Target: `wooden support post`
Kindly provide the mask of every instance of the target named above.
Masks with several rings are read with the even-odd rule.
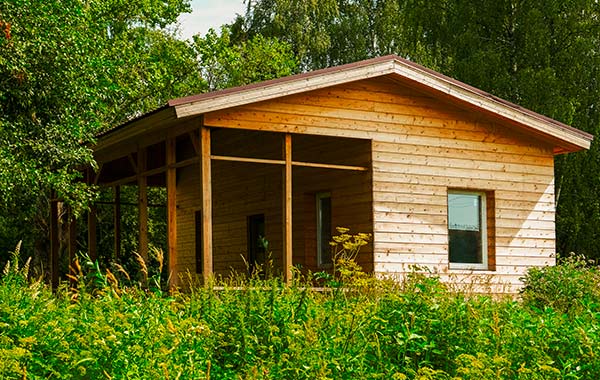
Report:
[[[74,286],[76,283],[75,277],[77,274],[75,270],[74,264],[76,260],[77,240],[77,222],[71,207],[69,205],[67,214],[68,222],[68,246],[69,268],[70,280],[71,286]]]
[[[284,275],[284,279],[287,284],[291,283],[292,275],[291,267],[292,269],[292,141],[291,134],[286,133],[284,143],[284,152],[285,166],[283,182],[283,207],[284,213],[283,227],[284,243],[283,248],[284,258],[283,256]]]
[[[121,196],[120,186],[114,186],[113,190],[114,192],[114,202],[115,200],[113,218],[114,216],[114,259],[118,261],[120,259],[121,253],[120,247],[121,245],[121,209],[120,200]]]
[[[201,126],[201,149],[202,207],[202,232],[203,266],[203,273],[204,283],[207,284],[209,279],[213,272],[212,231],[212,184],[211,161],[211,137],[209,128]]]
[[[147,177],[142,174],[146,169],[146,148],[139,148],[137,159],[138,181],[138,219],[139,231],[138,253],[147,264],[148,262],[148,209],[147,186]]]
[[[59,282],[58,264],[59,252],[58,220],[58,201],[55,199],[51,199],[50,204],[50,258],[51,280],[51,284],[53,289],[57,289]],[[51,198],[55,198],[56,194],[52,193]]]
[[[166,141],[166,161],[167,169],[166,176],[167,198],[167,227],[168,249],[168,266],[170,274],[169,277],[169,288],[174,289],[177,285],[178,280],[177,263],[177,227],[176,204],[176,168],[172,166],[176,161],[176,142],[175,138],[169,137]]]
[[[100,163],[99,166],[98,170],[95,175],[94,177],[93,184],[98,184],[101,174],[103,167],[103,163]]]
[[[88,221],[88,254],[90,259],[94,262],[98,259],[97,254],[97,208],[95,204],[91,204],[87,215]]]
[[[87,226],[88,256],[93,262],[97,260],[97,211],[96,204],[92,203],[89,207],[87,214]],[[87,172],[87,181],[88,185],[92,185],[94,183],[94,179],[95,175],[92,169],[88,167]]]

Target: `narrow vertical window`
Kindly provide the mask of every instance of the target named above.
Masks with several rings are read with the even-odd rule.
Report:
[[[450,268],[459,269],[487,269],[487,245],[486,216],[486,198],[485,193],[481,192],[455,191],[453,190],[448,192],[448,221],[449,255]]]
[[[333,261],[330,243],[332,236],[332,218],[331,197],[331,193],[318,193],[316,196],[317,233],[317,262],[319,267],[326,267],[331,266]]]
[[[195,247],[196,269],[196,274],[203,274],[203,257],[202,234],[202,212],[203,211],[199,210],[194,213],[195,237]]]
[[[247,217],[247,246],[249,270],[252,273],[257,265],[261,265],[265,263],[266,259],[265,238],[265,219],[264,214],[255,214]]]

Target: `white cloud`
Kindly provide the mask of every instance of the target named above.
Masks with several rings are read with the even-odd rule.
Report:
[[[188,14],[182,14],[178,19],[180,26],[182,39],[189,39],[194,35],[199,33],[203,35],[207,32],[210,27],[218,31],[221,25],[232,22],[235,18],[237,14],[243,14],[246,6],[243,0],[191,0],[192,13]]]

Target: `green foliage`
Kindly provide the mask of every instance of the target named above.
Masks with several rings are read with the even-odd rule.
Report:
[[[333,236],[330,243],[333,265],[333,273],[321,272],[315,274],[315,278],[325,279],[327,285],[351,287],[367,287],[372,285],[371,279],[363,270],[356,260],[361,248],[369,243],[372,234],[360,233],[354,235],[350,234],[348,228],[340,227],[336,227],[338,235]]]
[[[296,70],[297,62],[288,44],[281,42],[274,38],[266,38],[261,35],[257,35],[246,41],[235,43],[231,40],[231,32],[229,28],[224,26],[219,35],[211,28],[204,38],[198,35],[194,36],[194,48],[197,53],[203,76],[207,82],[210,90],[216,90],[290,75]]]
[[[77,168],[92,164],[91,151],[82,143],[93,140],[95,134],[127,119],[162,105],[168,98],[200,90],[200,77],[191,75],[197,68],[190,47],[176,40],[171,32],[155,28],[174,22],[180,13],[190,9],[185,0],[156,1],[137,1],[133,4],[116,1],[62,1],[17,0],[0,3],[0,20],[11,25],[10,35],[0,39],[0,75],[2,82],[0,89],[0,193],[4,208],[20,197],[35,198],[49,189],[55,189],[61,198],[75,204],[90,200],[90,194],[75,180],[80,177]]]
[[[19,270],[10,270],[0,280],[0,377],[5,379],[40,378],[129,378],[144,379],[167,378],[192,379],[424,379],[449,380],[536,379],[596,379],[600,374],[600,366],[596,356],[600,346],[600,329],[597,305],[586,305],[567,314],[508,299],[496,300],[486,297],[465,296],[447,292],[435,278],[420,275],[410,276],[403,285],[383,281],[375,292],[314,291],[298,282],[288,288],[278,279],[261,280],[257,278],[218,287],[194,287],[189,293],[168,295],[139,288],[118,286],[108,273],[99,275],[104,281],[97,281],[93,287],[81,279],[76,289],[61,288],[54,294],[38,281],[27,282]]]
[[[175,38],[174,30],[162,28],[176,21],[179,14],[190,9],[187,0],[137,0],[129,2],[118,0],[8,0],[0,3],[0,240],[10,245],[22,238],[29,253],[35,248],[39,257],[44,250],[43,238],[33,243],[31,236],[19,236],[19,231],[34,229],[45,237],[50,192],[74,206],[78,214],[95,195],[94,190],[82,184],[80,169],[94,165],[90,148],[85,143],[93,141],[95,134],[164,104],[168,99],[200,91],[206,87],[200,76],[194,53],[190,45]]]
[[[539,309],[549,307],[561,312],[570,313],[578,313],[588,308],[597,308],[600,304],[600,272],[597,266],[590,266],[583,256],[572,255],[560,261],[561,265],[530,269],[524,279],[525,286],[522,292],[522,298],[526,304]]]
[[[262,0],[262,1],[248,1],[247,13],[243,17],[239,16],[231,27],[232,37],[235,41],[244,41],[259,35],[280,40],[290,45],[296,57],[300,58],[302,69],[307,70],[317,67],[323,67],[334,64],[323,58],[332,47],[332,40],[328,30],[330,26],[336,24],[336,19],[339,14],[337,1],[333,0]]]

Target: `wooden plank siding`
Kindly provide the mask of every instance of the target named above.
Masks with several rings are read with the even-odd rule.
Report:
[[[275,273],[280,273],[283,267],[283,197],[282,166],[242,162],[212,161],[213,224],[213,270],[216,275],[227,276],[233,272],[247,273],[247,216],[265,214],[265,236],[268,241]],[[318,271],[316,255],[316,193],[326,191],[331,193],[333,206],[332,225],[350,227],[355,232],[372,232],[371,181],[369,172],[300,167],[293,167],[292,174],[293,255],[292,264],[304,270]],[[200,209],[202,196],[198,164],[178,169],[177,196],[177,232],[178,269],[180,273],[195,273],[195,235],[194,212]],[[359,263],[370,272],[373,267],[372,248],[368,247],[361,252]],[[261,149],[261,145],[247,145],[248,154],[254,154]],[[370,144],[361,144],[360,149],[353,150],[364,157],[366,148],[370,149]],[[323,147],[318,144],[314,144],[313,151]]]
[[[409,88],[385,78],[376,78],[208,113],[204,115],[205,125],[228,128],[354,138],[371,140],[372,172],[365,183],[373,190],[357,195],[356,206],[372,201],[372,218],[354,222],[363,226],[373,225],[373,270],[380,275],[401,276],[415,264],[426,266],[452,283],[459,284],[468,276],[473,283],[487,281],[492,274],[494,286],[514,290],[521,284],[519,279],[528,267],[554,264],[555,237],[554,228],[554,185],[553,146],[514,129]],[[448,270],[447,193],[449,188],[487,191],[494,196],[494,271]],[[294,209],[294,218],[311,218],[310,212]],[[348,195],[347,204],[352,204],[353,195]],[[348,189],[357,187],[348,182]],[[298,244],[294,241],[295,257]],[[359,215],[371,214],[362,210]],[[295,206],[299,203],[294,197]]]

